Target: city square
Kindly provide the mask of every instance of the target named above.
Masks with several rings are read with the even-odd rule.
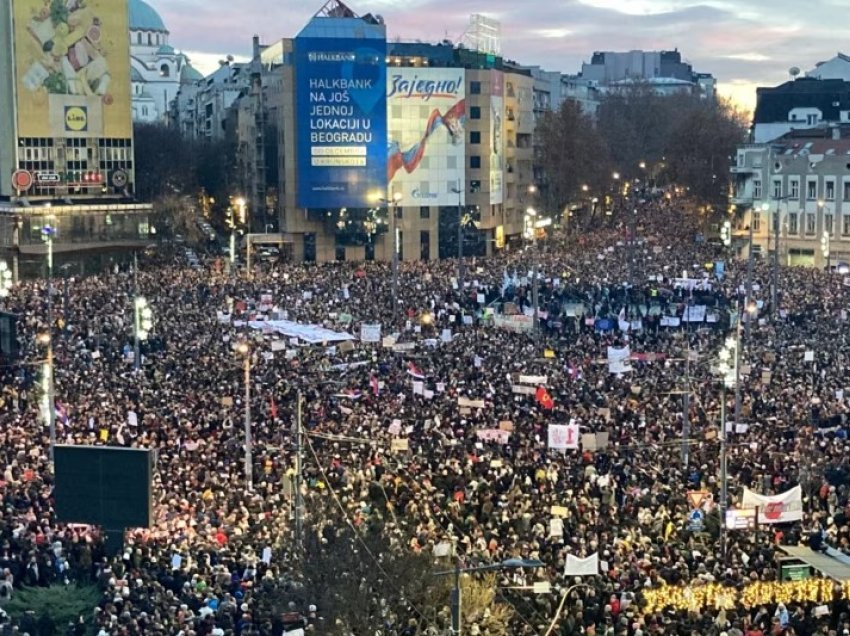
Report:
[[[0,15],[0,85],[7,114],[0,114],[0,486],[0,634],[127,636],[404,636],[485,635],[738,636],[850,634],[850,336],[850,59],[841,54],[758,94],[753,113],[745,113],[717,93],[717,81],[673,51],[595,52],[576,76],[524,65],[503,56],[499,21],[476,13],[463,43],[392,40],[389,19],[331,0],[291,36],[266,45],[253,38],[251,60],[225,59],[206,76],[178,49],[157,10],[142,0],[14,0]]]

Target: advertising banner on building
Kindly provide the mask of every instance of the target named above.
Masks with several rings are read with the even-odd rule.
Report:
[[[401,205],[424,206],[446,206],[459,204],[457,189],[461,190],[459,203],[464,204],[465,160],[465,78],[463,69],[435,68],[394,68],[387,72],[387,104],[389,115],[389,139],[388,178],[391,193],[402,193]]]
[[[386,118],[386,39],[366,39],[298,36],[295,41],[298,191],[297,200],[301,208],[318,208],[369,207],[375,205],[374,192],[386,197],[386,151],[387,145]]]
[[[505,167],[504,128],[504,78],[502,72],[494,70],[491,72],[490,125],[490,171],[489,175],[490,205],[503,204],[504,171]]]
[[[18,136],[23,137],[46,137],[127,138],[131,137],[130,80],[128,9],[126,0],[13,0]]]

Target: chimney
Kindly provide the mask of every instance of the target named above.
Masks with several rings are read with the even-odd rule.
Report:
[[[255,59],[259,58],[260,54],[260,40],[259,35],[254,35],[252,40],[253,46],[253,58]]]

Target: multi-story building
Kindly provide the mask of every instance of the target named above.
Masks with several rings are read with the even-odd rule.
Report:
[[[293,40],[284,40],[280,113],[281,230],[291,238],[294,258],[299,260],[388,259],[392,252],[392,237],[387,228],[394,224],[400,257],[406,261],[456,255],[458,217],[475,219],[464,238],[464,251],[482,253],[503,247],[508,238],[521,236],[528,189],[533,182],[534,79],[530,71],[506,63],[499,57],[449,44],[387,43],[382,19],[368,15],[361,18],[340,2],[331,0]],[[393,207],[396,223],[386,211]]]
[[[16,267],[41,258],[46,249],[42,229],[49,225],[54,250],[59,254],[99,251],[145,245],[151,235],[150,206],[134,202],[134,172],[127,0],[88,0],[59,13],[49,11],[49,0],[11,0],[0,9],[0,250]]]
[[[840,52],[834,57],[825,61],[818,62],[813,70],[806,72],[807,77],[824,80],[825,79],[834,79],[850,81],[850,57]],[[795,73],[798,70],[794,69]]]
[[[813,77],[801,77],[774,87],[761,87],[757,89],[757,104],[754,115],[752,135],[754,143],[767,143],[779,138],[791,131],[817,128],[832,124],[850,123],[850,82],[840,79],[817,79]]]
[[[128,0],[133,121],[166,123],[172,102],[183,84],[193,83],[203,79],[203,75],[192,67],[187,56],[175,50],[169,42],[169,32],[156,10],[143,0]]]
[[[778,254],[780,264],[824,267],[828,264],[850,263],[850,126],[833,125],[790,132],[768,144],[747,144],[738,149],[736,161],[731,170],[735,178],[732,202],[737,213],[734,231],[736,252],[743,257],[747,257],[751,227],[753,252],[757,256]]]
[[[589,63],[583,63],[581,72],[574,76],[565,75],[562,80],[564,97],[578,101],[586,112],[595,114],[603,97],[608,92],[625,89],[637,82],[644,83],[660,94],[667,95],[686,92],[698,94],[708,99],[714,99],[716,94],[716,80],[711,74],[694,72],[691,65],[683,61],[679,50],[663,51],[594,52]]]
[[[241,96],[249,91],[251,82],[251,63],[234,62],[229,55],[227,59],[221,61],[218,69],[202,80],[183,84],[171,104],[171,121],[185,136],[196,139],[224,140],[228,134],[227,123],[230,109]]]

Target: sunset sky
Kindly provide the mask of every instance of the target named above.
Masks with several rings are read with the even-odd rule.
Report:
[[[788,79],[788,69],[794,65],[809,71],[818,61],[830,58],[844,47],[850,50],[847,40],[850,24],[847,0],[738,0],[487,0],[352,0],[346,3],[358,14],[370,13],[384,15],[390,39],[438,41],[446,37],[459,42],[472,13],[481,13],[502,21],[502,55],[524,64],[535,64],[566,73],[576,73],[594,50],[667,49],[678,48],[697,71],[712,73],[718,79],[720,93],[732,98],[743,107],[753,108],[756,85],[775,85]],[[251,35],[258,33],[264,42],[294,36],[321,6],[323,0],[148,0],[161,14],[171,32],[171,44],[187,53],[202,72],[210,72],[227,53],[241,59],[250,54]]]

